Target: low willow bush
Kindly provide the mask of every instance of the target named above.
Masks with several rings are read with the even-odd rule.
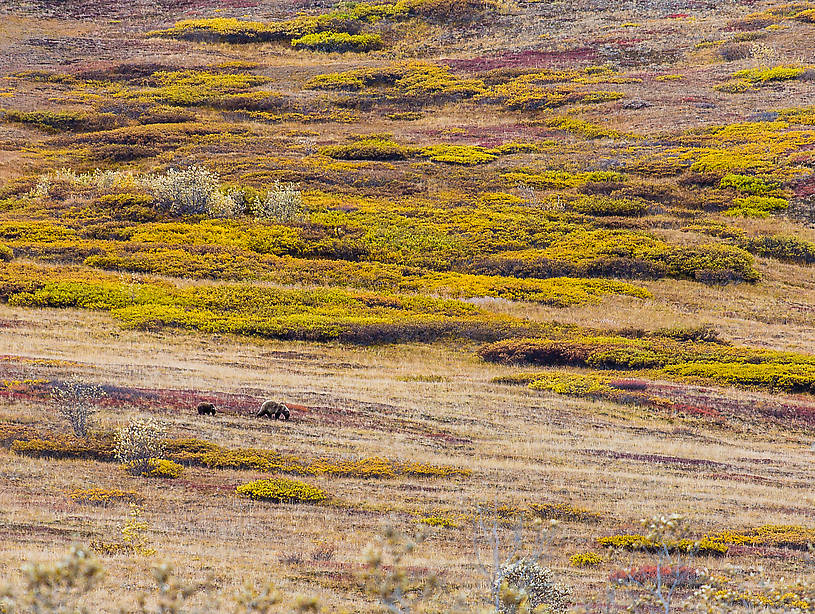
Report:
[[[46,438],[36,437],[24,440],[18,439],[11,442],[10,447],[11,451],[19,455],[40,458],[63,459],[76,459],[93,460],[109,462],[115,458],[115,448],[113,439],[110,435],[101,437],[92,434],[87,438],[72,438],[68,437]]]
[[[332,158],[352,160],[401,160],[411,157],[414,153],[412,149],[387,138],[377,137],[369,137],[344,144],[324,147],[320,150],[321,154]]]
[[[13,123],[19,123],[48,132],[85,132],[105,130],[111,129],[117,125],[118,117],[112,113],[96,113],[68,111],[49,111],[45,110],[31,111],[22,111],[7,109],[0,109],[0,120]]]
[[[673,379],[699,380],[745,387],[761,388],[770,390],[797,393],[802,392],[815,393],[815,364],[786,364],[770,363],[758,364],[731,362],[727,363],[715,362],[692,362],[666,366],[659,372]]]
[[[586,552],[584,553],[578,553],[570,556],[569,559],[570,565],[577,568],[592,567],[602,564],[604,561],[603,557],[594,552]]]
[[[328,495],[321,489],[297,480],[286,478],[274,478],[258,480],[238,486],[235,490],[239,496],[257,500],[269,501],[275,503],[319,503],[327,499]]]
[[[147,463],[141,474],[143,477],[156,478],[161,478],[174,479],[180,476],[183,471],[183,466],[173,461],[155,458],[150,458]]]
[[[807,551],[815,541],[815,528],[793,525],[763,525],[755,528],[743,530],[728,530],[712,533],[705,536],[706,540],[717,544],[785,548],[794,550]]]
[[[141,503],[144,499],[142,495],[134,491],[127,491],[119,489],[95,488],[89,488],[87,489],[76,489],[69,492],[70,499],[76,503],[100,506],[106,506],[118,503]]]
[[[346,32],[338,32],[326,31],[306,35],[292,40],[292,47],[296,49],[302,49],[325,52],[367,52],[380,49],[385,45],[380,34],[350,34]]]
[[[489,312],[475,305],[460,301],[413,295],[382,295],[333,289],[300,290],[245,284],[213,285],[182,287],[159,281],[129,284],[112,275],[105,279],[96,272],[48,269],[12,263],[0,270],[0,298],[16,306],[69,307],[108,311],[126,327],[139,329],[176,328],[284,339],[337,340],[361,344],[399,342],[461,337],[485,341],[533,332],[540,327],[535,323]]]

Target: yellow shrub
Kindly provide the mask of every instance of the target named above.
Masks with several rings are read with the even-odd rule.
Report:
[[[276,503],[318,503],[327,499],[328,495],[319,488],[300,481],[286,478],[274,478],[259,480],[236,487],[237,495],[253,499],[269,501]]]
[[[126,502],[129,503],[139,503],[143,498],[140,494],[134,491],[127,491],[115,489],[91,488],[89,489],[78,489],[70,492],[69,496],[74,502],[105,506],[114,503]]]
[[[175,479],[180,476],[183,470],[183,466],[175,462],[164,459],[151,458],[148,462],[147,470],[142,473],[142,476],[147,477],[151,477]]]
[[[451,528],[455,528],[460,527],[458,523],[448,518],[439,516],[428,516],[420,519],[419,523],[434,527]]]
[[[578,553],[570,556],[569,560],[571,566],[580,568],[585,567],[596,566],[600,564],[604,561],[603,557],[593,552],[588,552],[584,553]]]

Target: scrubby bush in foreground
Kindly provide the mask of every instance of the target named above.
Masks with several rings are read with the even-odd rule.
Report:
[[[499,614],[520,614],[524,612],[546,611],[555,614],[565,614],[569,604],[568,599],[570,592],[567,588],[555,581],[553,572],[549,569],[541,566],[537,561],[526,558],[521,558],[515,561],[502,564],[496,581],[497,585],[493,590],[498,592],[500,600],[500,606],[498,610]]]

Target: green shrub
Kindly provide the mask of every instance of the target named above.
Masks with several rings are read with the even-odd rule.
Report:
[[[726,210],[725,214],[733,216],[738,216],[760,218],[767,218],[772,212],[783,210],[787,208],[789,203],[786,199],[775,197],[751,195],[743,198],[736,198],[733,202],[734,206]]]
[[[753,267],[753,259],[749,253],[739,248],[727,245],[715,245],[704,245],[679,246],[654,254],[653,259],[666,265],[669,275],[680,278],[686,278],[714,282],[739,281],[754,282],[759,280],[759,274]],[[717,272],[721,275],[706,275],[710,272]]]
[[[646,214],[648,210],[648,206],[646,202],[640,199],[618,198],[613,198],[601,196],[587,196],[574,201],[570,206],[572,210],[585,215],[602,216],[637,216]]]
[[[777,391],[815,393],[815,364],[779,364],[770,362],[758,364],[735,362],[701,362],[667,365],[660,372],[672,378],[708,381],[737,386],[762,388]]]
[[[750,252],[764,256],[768,256],[782,260],[807,264],[815,263],[815,243],[800,239],[794,236],[782,235],[762,235],[754,237],[748,237],[743,240],[741,245]]]
[[[738,79],[743,79],[751,83],[764,83],[774,81],[781,81],[795,79],[805,72],[808,68],[797,66],[782,65],[769,68],[764,67],[741,70],[732,75]]]
[[[497,154],[490,150],[481,147],[469,145],[437,145],[420,149],[419,155],[423,157],[428,157],[431,161],[451,164],[468,165],[473,165],[489,163],[497,159]]]
[[[111,438],[92,435],[86,439],[80,439],[64,437],[54,439],[37,437],[26,440],[16,440],[11,443],[11,451],[20,455],[41,458],[68,459],[86,459],[104,461],[112,461],[115,455],[113,442]]]
[[[115,127],[117,120],[117,115],[110,113],[89,113],[82,111],[30,111],[26,112],[8,109],[0,109],[0,119],[8,122],[19,123],[50,132],[83,131],[94,131],[105,130]]]
[[[445,517],[437,516],[428,516],[420,519],[419,523],[434,527],[449,528],[457,528],[459,525],[459,523],[455,521]]]
[[[305,49],[324,52],[366,52],[380,49],[385,45],[380,34],[350,34],[346,32],[332,32],[328,31],[310,34],[292,40],[292,46],[296,49]]]
[[[757,196],[762,196],[775,195],[780,189],[780,183],[754,176],[728,173],[720,181],[719,188],[734,188],[739,192]]]
[[[347,144],[325,147],[320,150],[321,154],[333,158],[355,160],[399,160],[408,158],[413,154],[412,150],[389,139],[375,138],[364,138]]]
[[[252,499],[268,501],[276,503],[318,503],[327,499],[327,494],[319,488],[294,479],[282,478],[272,478],[259,480],[238,486],[236,490],[238,495]]]
[[[720,556],[726,554],[730,548],[725,544],[717,543],[705,538],[700,540],[684,539],[663,543],[656,542],[646,536],[634,534],[627,534],[596,538],[598,543],[602,547],[633,551],[657,552],[666,549],[671,552],[693,553],[704,556]]]

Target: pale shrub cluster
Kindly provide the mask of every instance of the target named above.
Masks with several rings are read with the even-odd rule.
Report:
[[[162,423],[153,418],[134,418],[126,425],[117,430],[115,443],[116,459],[125,465],[129,473],[137,475],[148,472],[150,459],[160,458],[164,453],[164,439],[166,428]]]
[[[568,606],[569,589],[556,582],[554,574],[550,569],[542,566],[535,560],[528,558],[521,558],[511,562],[506,562],[501,565],[493,588],[500,596],[499,614],[533,614],[539,612],[545,612],[553,614],[565,614]]]
[[[218,216],[234,214],[238,206],[233,197],[220,191],[220,179],[218,174],[200,166],[190,166],[183,170],[169,169],[163,174],[148,176],[143,180],[153,193],[157,206],[175,215],[203,215],[210,214]]]
[[[140,174],[129,171],[96,170],[88,173],[77,173],[70,169],[63,168],[40,176],[36,185],[29,193],[29,198],[47,198],[54,183],[67,183],[72,185],[95,188],[104,191],[146,191],[151,193],[158,208],[173,215],[206,215],[214,217],[232,217],[248,212],[256,217],[285,223],[301,219],[305,211],[301,192],[295,184],[277,182],[262,195],[248,196],[245,190],[223,186],[217,173],[199,165],[194,165],[181,169],[168,169],[165,173]]]
[[[103,568],[85,549],[73,547],[67,557],[54,563],[30,563],[22,567],[22,585],[18,587],[0,587],[0,612],[24,612],[74,614],[88,612],[85,608],[78,606],[78,601],[98,584],[103,575]]]
[[[302,194],[293,183],[281,183],[276,181],[273,187],[267,191],[264,196],[258,196],[251,204],[251,210],[254,216],[258,218],[274,220],[280,222],[291,222],[303,217],[304,209]]]

